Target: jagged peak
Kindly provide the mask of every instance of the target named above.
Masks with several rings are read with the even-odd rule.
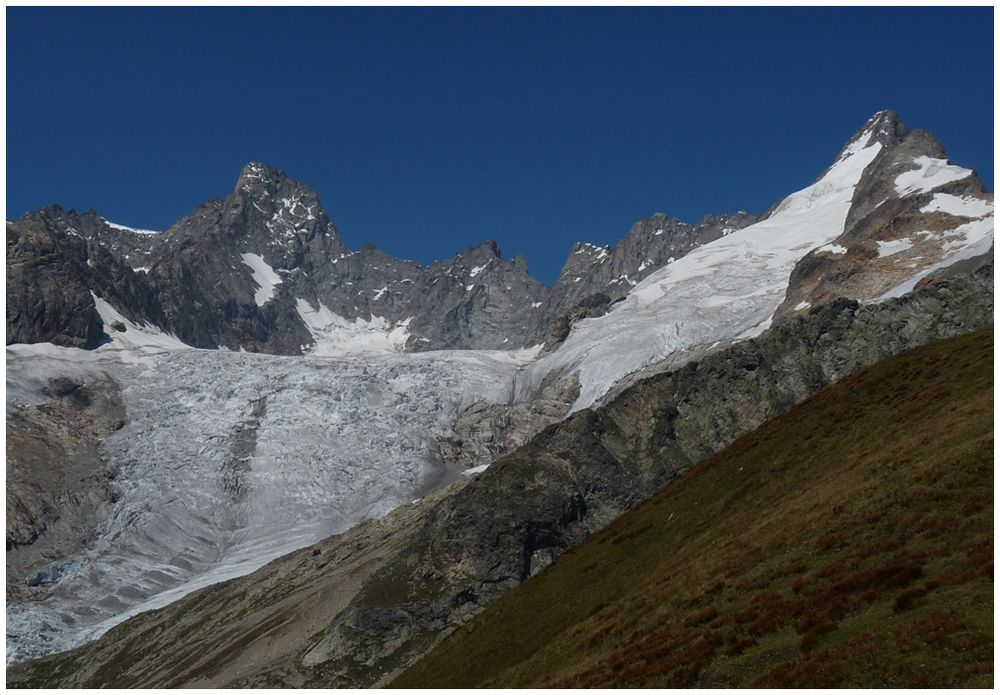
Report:
[[[909,132],[907,128],[895,111],[888,109],[877,112],[871,116],[859,130],[850,138],[842,149],[838,159],[839,160],[851,155],[856,151],[878,143],[884,147],[890,147],[902,141]]]
[[[234,190],[235,195],[248,194],[253,195],[257,194],[264,195],[272,194],[277,191],[288,188],[298,189],[312,193],[308,186],[289,177],[285,171],[269,164],[258,162],[250,162],[242,168]]]
[[[501,259],[501,251],[496,241],[492,239],[486,239],[475,246],[469,247],[458,256],[458,258],[467,257],[476,257],[485,255],[497,259]]]
[[[225,202],[227,225],[241,234],[263,227],[272,244],[282,244],[299,232],[318,230],[322,233],[336,236],[336,230],[323,208],[315,191],[306,185],[288,176],[287,172],[269,164],[253,161],[246,164],[242,169],[234,189]]]
[[[258,162],[250,162],[242,168],[232,194],[237,198],[244,198],[248,197],[254,200],[262,201],[271,198],[300,198],[313,203],[318,202],[318,197],[314,190],[304,183],[292,178],[283,170],[269,164]]]
[[[277,167],[266,163],[251,161],[246,164],[242,169],[239,176],[240,179],[250,179],[265,180],[277,178],[287,178],[287,174],[282,170]]]

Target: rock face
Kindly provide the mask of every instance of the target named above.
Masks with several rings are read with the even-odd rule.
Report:
[[[546,427],[563,419],[579,394],[579,384],[574,377],[544,384],[537,397],[529,401],[510,404],[492,404],[481,400],[461,413],[455,425],[457,437],[441,440],[440,445],[443,460],[463,471],[484,466],[517,449]]]
[[[96,538],[96,527],[110,512],[117,495],[113,483],[117,471],[105,463],[101,454],[101,438],[123,427],[126,415],[116,383],[109,378],[92,378],[82,382],[53,377],[47,390],[51,399],[48,403],[21,409],[8,416],[6,425],[7,439],[6,535],[8,588],[12,581],[24,579],[28,589],[17,589],[23,594],[52,579],[60,560]],[[33,574],[45,565],[45,571]]]
[[[136,273],[104,246],[88,242],[76,233],[60,233],[34,218],[7,224],[7,343],[51,342],[66,347],[94,348],[104,340],[104,330],[95,309],[93,292],[122,308],[127,317],[162,323],[165,319],[155,293],[141,275]]]
[[[660,214],[640,220],[614,249],[576,245],[555,287],[547,288],[530,275],[524,258],[503,259],[496,243],[489,240],[429,267],[391,257],[370,244],[355,252],[347,250],[314,192],[272,166],[252,162],[243,169],[231,194],[224,200],[210,200],[162,234],[135,230],[108,222],[92,210],[80,214],[54,205],[29,214],[12,227],[18,235],[8,237],[8,343],[49,341],[91,348],[107,333],[88,293],[92,291],[129,319],[154,326],[194,347],[239,349],[280,354],[322,353],[344,347],[337,334],[346,328],[358,335],[386,337],[390,332],[395,349],[410,351],[471,348],[516,349],[542,343],[560,321],[587,297],[602,292],[616,299],[658,267],[754,219],[746,214],[707,217],[693,227]],[[108,292],[108,284],[120,285],[128,277],[129,291]]]
[[[8,685],[56,686],[223,685],[366,686],[384,682],[500,594],[544,568],[552,559],[665,485],[680,472],[835,380],[908,348],[983,328],[993,323],[993,259],[984,257],[974,271],[937,279],[903,298],[867,306],[841,299],[785,321],[764,334],[637,383],[600,409],[584,409],[542,431],[524,446],[496,462],[483,473],[429,499],[269,565],[253,575],[207,589],[160,610],[122,624],[97,641],[70,652],[9,668]],[[391,545],[350,582],[327,581],[333,568],[324,558],[335,557],[345,569],[372,557],[388,538]],[[283,576],[289,593],[273,589]]]

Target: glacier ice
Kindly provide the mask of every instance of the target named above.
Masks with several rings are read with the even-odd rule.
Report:
[[[447,476],[458,476],[440,461],[437,440],[452,435],[458,413],[476,401],[508,402],[514,373],[534,354],[528,350],[512,353],[484,351],[296,357],[176,348],[170,338],[150,335],[152,345],[110,344],[92,352],[48,345],[12,346],[7,349],[8,401],[8,409],[44,400],[39,394],[48,377],[109,375],[120,384],[128,415],[128,424],[105,440],[107,462],[119,469],[120,500],[92,546],[58,564],[55,581],[40,601],[7,604],[8,661],[70,648],[96,636],[135,613],[164,605],[200,587],[250,572],[277,557],[419,497]]]

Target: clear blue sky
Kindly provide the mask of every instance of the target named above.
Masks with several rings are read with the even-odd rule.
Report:
[[[7,219],[53,202],[80,210],[92,208],[115,222],[162,230],[206,199],[228,194],[243,163],[254,160],[272,163],[315,189],[350,247],[371,241],[391,253],[423,262],[446,257],[485,238],[497,239],[506,257],[523,251],[535,276],[551,283],[575,241],[614,243],[637,217],[659,211],[690,222],[709,212],[761,211],[786,194],[809,184],[831,161],[844,141],[875,111],[892,107],[909,126],[931,130],[944,144],[953,162],[977,169],[993,190],[993,9],[463,9],[7,9]]]

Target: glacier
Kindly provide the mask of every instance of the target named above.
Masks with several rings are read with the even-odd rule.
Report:
[[[121,471],[116,481],[122,497],[91,547],[46,569],[46,574],[58,578],[39,602],[7,602],[7,660],[12,661],[64,650],[96,637],[128,617],[166,604],[204,586],[247,573],[280,556],[420,497],[429,489],[459,475],[440,462],[437,440],[449,436],[459,413],[476,401],[509,402],[514,375],[534,352],[455,351],[438,353],[345,355],[338,357],[287,357],[189,348],[152,328],[130,324],[124,333],[108,330],[113,341],[93,352],[44,344],[7,347],[7,410],[44,401],[41,390],[51,376],[90,378],[107,375],[119,383],[129,418],[125,426],[105,440],[105,458]],[[106,305],[98,304],[106,321],[124,318]]]

